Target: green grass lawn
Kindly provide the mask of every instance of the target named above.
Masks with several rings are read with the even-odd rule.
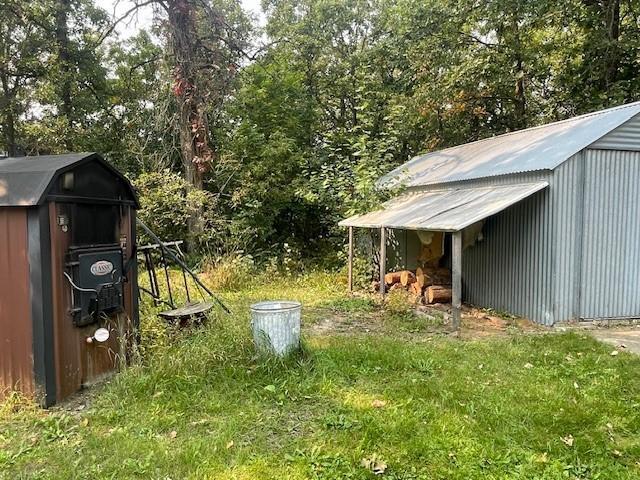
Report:
[[[88,391],[85,409],[78,409],[79,402],[47,412],[9,401],[0,408],[0,478],[99,479],[105,478],[314,479],[498,479],[625,479],[640,478],[640,358],[624,353],[611,357],[611,349],[583,334],[511,335],[467,342],[439,334],[395,335],[399,324],[417,319],[379,314],[371,301],[346,299],[336,276],[321,273],[261,284],[223,296],[235,314],[215,317],[207,327],[189,334],[166,334],[150,314],[145,322],[143,360],[114,377],[108,384]],[[304,320],[313,323],[335,312],[360,318],[371,316],[392,326],[372,333],[306,336],[304,352],[284,362],[255,359],[248,324],[248,304],[258,299],[279,298],[300,299],[307,308]]]

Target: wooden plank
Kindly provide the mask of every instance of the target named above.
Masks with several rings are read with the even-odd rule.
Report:
[[[175,309],[159,313],[158,315],[163,318],[172,319],[193,316],[201,315],[205,313],[210,310],[213,306],[213,302],[202,302],[188,305]]]
[[[461,279],[462,269],[462,231],[457,231],[452,233],[452,318],[452,326],[455,331],[460,330],[461,318],[461,305],[462,283]]]
[[[348,230],[348,288],[349,292],[353,292],[353,263],[354,241],[354,236],[353,227],[349,225]]]
[[[380,289],[380,293],[383,297],[385,293],[385,280],[384,282],[386,267],[386,230],[383,226],[380,231],[380,250],[379,267]]]

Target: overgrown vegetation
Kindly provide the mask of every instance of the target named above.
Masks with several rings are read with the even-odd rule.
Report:
[[[288,252],[307,258],[335,260],[345,235],[336,226],[338,218],[380,203],[373,180],[415,154],[639,99],[640,4],[637,0],[499,1],[441,0],[281,0],[264,2],[265,26],[262,32],[235,0],[130,0],[131,15],[142,12],[135,6],[154,5],[153,28],[126,39],[117,38],[117,27],[132,19],[113,16],[93,0],[8,0],[0,3],[0,147],[11,154],[59,153],[69,150],[99,151],[138,182],[146,198],[144,215],[164,235],[185,237],[197,251],[216,254],[241,250],[259,260]],[[172,224],[166,221],[179,205]]]
[[[140,198],[141,207],[137,214],[140,219],[149,225],[153,225],[153,232],[165,241],[180,240],[185,240],[189,238],[188,221],[195,214],[201,214],[201,222],[205,230],[197,239],[198,246],[205,247],[220,233],[221,228],[212,215],[215,207],[215,200],[212,195],[205,191],[192,189],[187,181],[178,174],[169,170],[141,173],[134,182]],[[141,231],[140,242],[150,242]]]
[[[335,315],[375,315],[382,312],[374,301],[346,297],[333,274],[315,273],[303,277],[259,278],[241,290],[222,293],[234,315],[215,315],[206,327],[192,332],[166,332],[152,315],[153,308],[145,302],[143,333],[146,348],[142,362],[118,374],[105,386],[94,388],[68,405],[46,412],[12,398],[0,407],[0,478],[72,479],[77,478],[364,479],[377,477],[393,479],[472,478],[561,479],[638,478],[640,447],[640,359],[627,353],[611,356],[609,349],[583,334],[517,335],[466,342],[439,335],[396,336],[394,327],[375,333],[313,335],[309,323]],[[305,306],[305,354],[282,361],[256,360],[250,336],[248,307],[253,301],[279,298],[299,299]]]

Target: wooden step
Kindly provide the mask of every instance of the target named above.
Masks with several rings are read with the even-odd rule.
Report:
[[[213,308],[213,302],[201,302],[199,303],[191,303],[173,310],[161,312],[158,315],[162,318],[172,323],[179,323],[182,325],[184,321],[191,319],[195,320],[199,323],[206,318],[206,313]]]

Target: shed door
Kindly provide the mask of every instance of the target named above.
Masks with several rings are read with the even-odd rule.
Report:
[[[587,150],[585,154],[584,215],[584,231],[582,248],[580,310],[582,319],[640,317],[640,152],[597,150]]]

